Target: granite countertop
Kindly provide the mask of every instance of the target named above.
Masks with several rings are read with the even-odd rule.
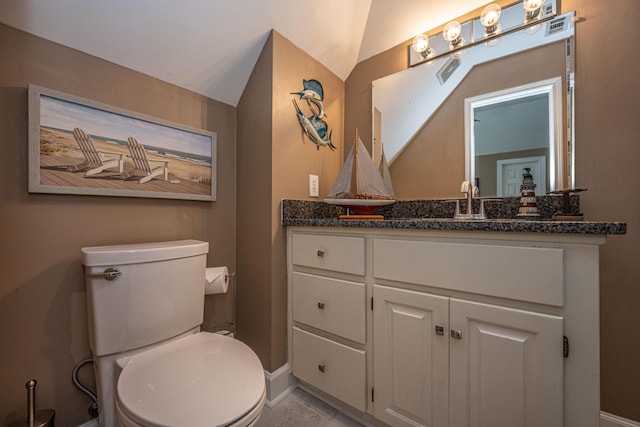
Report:
[[[458,220],[452,218],[456,204],[446,200],[432,201],[410,201],[396,202],[396,206],[376,213],[384,215],[384,220],[337,219],[341,208],[329,205],[322,202],[286,199],[282,201],[282,226],[295,226],[398,229],[505,232],[563,233],[584,234],[599,234],[618,235],[626,233],[626,223],[620,222],[588,221],[559,221],[551,220],[554,201],[547,205],[543,200],[540,220],[526,220],[516,219],[514,213],[512,218],[491,218],[498,213],[512,213],[513,209],[507,206],[512,203],[508,201],[500,207],[487,207],[486,211],[488,219],[482,220]],[[579,206],[576,202],[571,209],[578,213]]]

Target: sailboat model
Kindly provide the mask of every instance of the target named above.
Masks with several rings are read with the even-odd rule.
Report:
[[[376,207],[390,204],[396,202],[392,189],[388,187],[379,172],[374,165],[372,160],[356,130],[355,141],[333,186],[324,202],[330,204],[342,206],[351,210],[358,215],[372,215]]]

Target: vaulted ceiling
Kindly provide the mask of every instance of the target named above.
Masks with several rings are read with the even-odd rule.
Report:
[[[328,68],[344,81],[357,63],[410,39],[416,34],[441,25],[447,21],[490,2],[484,0],[193,0],[1,0],[0,5],[0,22],[16,28],[157,78],[231,105],[236,106],[270,31],[274,29]]]

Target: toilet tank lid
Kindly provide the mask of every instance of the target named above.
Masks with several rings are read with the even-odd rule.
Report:
[[[137,263],[158,261],[188,257],[200,255],[208,253],[209,243],[196,240],[181,240],[173,241],[104,246],[86,247],[81,249],[82,253],[82,263],[86,266],[103,266],[119,264],[133,264]]]

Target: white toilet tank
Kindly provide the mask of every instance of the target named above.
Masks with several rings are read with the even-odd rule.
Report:
[[[88,247],[82,248],[82,262],[85,266],[90,346],[95,356],[102,356],[134,349],[162,341],[190,330],[200,325],[203,321],[206,257],[209,247],[208,243],[195,240],[176,241],[110,246]]]

